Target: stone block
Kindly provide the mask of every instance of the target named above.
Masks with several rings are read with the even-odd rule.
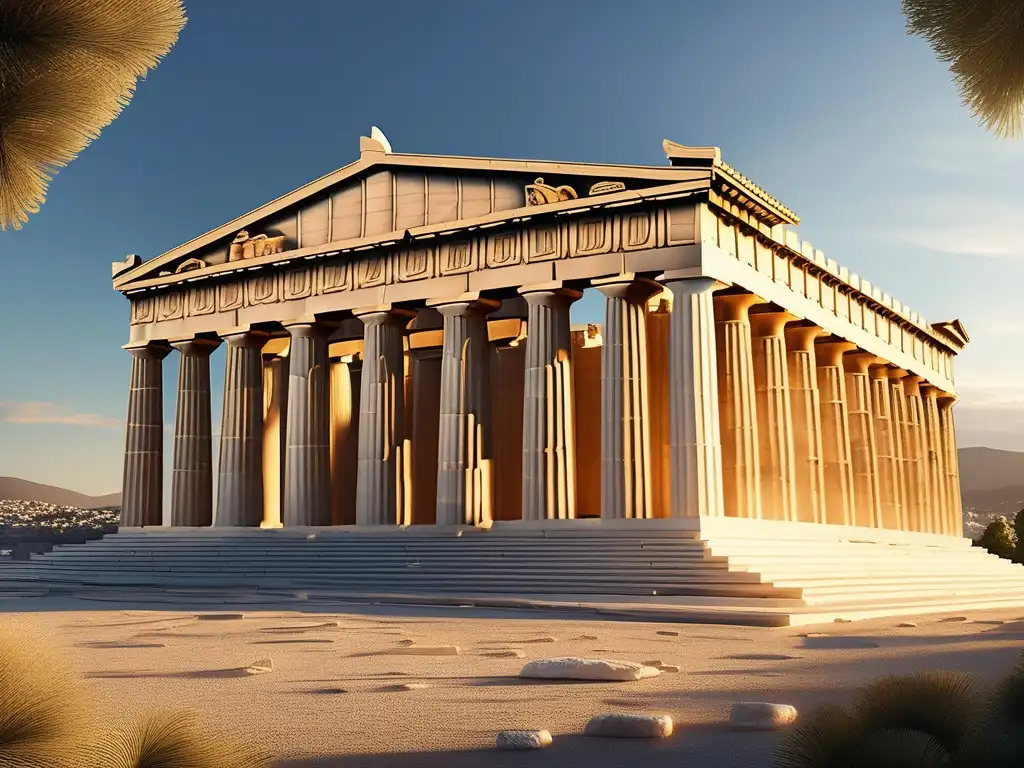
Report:
[[[498,733],[496,743],[498,749],[512,751],[521,751],[545,748],[552,744],[552,738],[548,730],[506,730]]]
[[[628,738],[665,738],[671,735],[673,731],[673,722],[670,716],[661,715],[613,714],[598,715],[590,720],[585,727],[584,734],[590,736]]]
[[[603,681],[617,682],[622,681],[631,681],[661,675],[660,670],[645,665],[627,661],[566,657],[537,660],[529,663],[522,668],[519,676],[525,678]]]
[[[782,728],[794,724],[797,718],[797,710],[791,705],[763,702],[737,702],[732,705],[730,720],[730,726],[737,729],[758,730],[773,730]]]

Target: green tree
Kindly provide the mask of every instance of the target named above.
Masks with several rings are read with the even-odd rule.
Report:
[[[964,103],[986,128],[1003,137],[1019,137],[1024,135],[1024,0],[902,0],[902,7],[907,19],[909,33],[923,38],[933,47],[940,61],[947,63]]]
[[[0,5],[0,230],[20,227],[30,214],[38,212],[53,174],[75,158],[130,103],[137,81],[172,48],[186,20],[181,0],[1,0]]]
[[[1007,559],[1013,559],[1017,548],[1017,537],[1013,526],[1005,516],[998,516],[987,526],[980,540],[980,545],[991,553]]]

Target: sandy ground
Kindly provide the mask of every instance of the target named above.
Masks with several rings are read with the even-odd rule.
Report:
[[[136,711],[187,706],[268,746],[283,768],[435,768],[626,766],[709,768],[758,768],[769,766],[780,733],[731,732],[725,724],[733,701],[754,700],[793,704],[803,713],[826,701],[846,701],[856,687],[882,674],[932,668],[972,670],[985,680],[996,680],[1012,668],[1024,648],[1024,617],[1021,610],[970,613],[968,621],[937,615],[796,628],[767,628],[584,620],[577,616],[474,609],[300,604],[278,608],[201,604],[146,610],[144,606],[51,597],[0,600],[1,619],[45,631],[66,652],[112,710]],[[526,682],[516,676],[528,659],[577,656],[674,663],[681,671],[631,683]],[[676,734],[659,742],[598,739],[579,735],[590,716],[607,712],[670,714],[676,723]],[[502,753],[492,747],[498,730],[547,728],[554,736],[554,746],[532,753]],[[422,645],[458,645],[459,656],[402,655],[402,640]],[[234,671],[270,657],[273,670],[246,676]],[[195,618],[215,611],[242,611],[245,618],[215,621]],[[521,650],[524,658],[499,658],[486,654],[505,649]],[[425,683],[425,688],[402,689],[406,683]]]

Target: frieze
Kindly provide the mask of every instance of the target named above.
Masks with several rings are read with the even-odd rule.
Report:
[[[569,221],[569,257],[586,256],[613,252],[618,250],[616,240],[616,225],[621,217],[595,216],[597,217],[575,218]]]
[[[237,281],[222,283],[217,286],[217,308],[220,312],[236,310],[242,308],[244,301],[244,283]]]
[[[434,248],[428,247],[399,251],[395,256],[396,266],[396,281],[401,282],[408,282],[436,277],[436,253]]]
[[[134,325],[150,323],[155,321],[155,313],[156,297],[150,296],[144,297],[133,297],[131,304],[131,313],[130,324]]]
[[[467,273],[478,270],[478,240],[472,238],[441,243],[439,249],[440,274],[444,276]]]
[[[157,304],[156,321],[159,322],[173,320],[182,319],[184,315],[184,295],[182,290],[174,290],[161,295],[157,298]]]
[[[316,273],[319,268],[314,267],[296,270],[288,270],[282,274],[282,297],[284,301],[303,299],[313,295],[316,283]]]
[[[335,261],[322,264],[319,273],[320,278],[318,294],[327,294],[351,289],[353,266],[350,261],[336,260]]]
[[[245,284],[245,306],[253,306],[276,303],[281,300],[281,289],[282,277],[280,273],[268,272],[267,273],[254,276],[246,279]]]
[[[189,289],[187,313],[189,317],[206,315],[214,313],[216,309],[216,291],[213,285],[208,285],[194,286]]]
[[[547,225],[540,225],[529,228],[524,233],[527,244],[525,260],[529,263],[554,260],[562,258],[567,255],[567,236],[568,222],[560,222]]]
[[[485,268],[497,268],[522,264],[522,247],[523,233],[518,230],[503,231],[490,236],[485,239]]]
[[[376,255],[360,255],[355,263],[355,287],[361,289],[382,286],[388,284],[391,271],[392,253],[383,253]]]

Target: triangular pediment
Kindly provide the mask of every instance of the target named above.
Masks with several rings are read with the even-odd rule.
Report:
[[[941,322],[932,324],[932,329],[949,340],[960,350],[964,349],[970,342],[970,338],[964,326],[960,320],[954,319],[955,320]]]

